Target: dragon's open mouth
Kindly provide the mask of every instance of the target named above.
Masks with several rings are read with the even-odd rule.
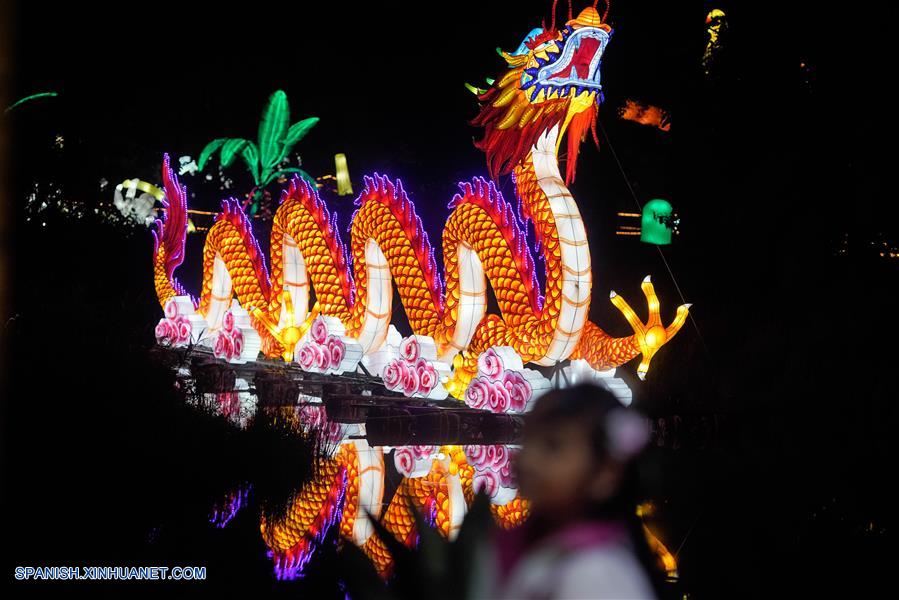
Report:
[[[560,71],[549,76],[552,79],[560,79],[564,81],[583,80],[588,78],[590,74],[592,60],[601,43],[598,39],[590,37],[581,37],[578,44],[575,48],[572,58],[568,65]]]
[[[573,28],[564,40],[551,43],[546,50],[547,59],[538,58],[536,67],[525,69],[525,75],[528,80],[523,82],[522,89],[533,88],[531,95],[532,102],[544,89],[546,95],[567,96],[571,93],[579,94],[586,91],[601,92],[600,75],[600,63],[604,49],[609,39],[609,34],[604,29],[593,27]]]

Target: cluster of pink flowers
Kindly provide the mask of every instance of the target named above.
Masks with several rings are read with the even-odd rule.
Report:
[[[408,446],[398,447],[394,449],[394,463],[398,472],[406,477],[412,476],[415,472],[420,462],[431,458],[437,451],[437,447],[430,445],[414,445]]]
[[[160,320],[155,329],[155,336],[158,344],[166,346],[176,346],[188,344],[190,342],[192,326],[187,316],[179,314],[177,303],[171,300],[165,304],[165,317]]]
[[[231,309],[224,314],[222,329],[216,335],[213,344],[213,354],[216,358],[220,358],[228,361],[239,358],[243,350],[244,338],[242,331],[235,324],[234,316]]]
[[[299,414],[299,418],[306,431],[316,432],[323,441],[334,444],[340,443],[343,439],[343,429],[340,423],[334,422],[328,420],[325,406],[307,405],[301,408]]]
[[[532,396],[532,387],[519,371],[505,370],[501,358],[491,349],[487,349],[479,359],[479,375],[470,382],[465,394],[465,402],[472,408],[488,410],[497,413],[502,413],[512,411],[523,412]]]
[[[469,445],[464,447],[464,451],[469,464],[474,470],[473,487],[476,492],[482,489],[492,498],[496,497],[501,488],[513,489],[517,487],[512,464],[517,451],[502,445]]]
[[[236,418],[240,416],[240,401],[239,392],[235,391],[230,392],[218,393],[216,396],[216,401],[221,411],[222,415],[227,419]]]
[[[439,384],[439,375],[431,362],[421,356],[421,346],[414,336],[403,339],[399,347],[400,357],[392,360],[384,367],[383,380],[387,389],[394,391],[400,391],[407,396],[411,396],[415,394],[427,395]]]
[[[302,369],[309,371],[324,372],[333,369],[337,369],[346,355],[346,346],[340,338],[334,335],[329,335],[327,326],[323,319],[317,318],[313,321],[310,330],[311,341],[304,342],[298,352],[298,361]]]

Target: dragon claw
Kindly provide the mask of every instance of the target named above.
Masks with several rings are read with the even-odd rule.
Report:
[[[634,344],[639,349],[642,358],[637,370],[637,376],[644,381],[651,360],[655,353],[677,333],[685,322],[692,304],[684,304],[678,307],[674,320],[668,327],[663,327],[660,315],[660,304],[649,275],[642,280],[641,288],[647,301],[649,315],[646,323],[642,322],[628,303],[614,291],[610,293],[610,300],[623,315],[634,331]]]

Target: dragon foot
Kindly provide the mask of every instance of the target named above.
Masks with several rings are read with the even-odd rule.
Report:
[[[610,291],[610,300],[622,313],[634,331],[634,345],[638,348],[642,358],[637,370],[637,376],[644,381],[651,360],[655,353],[677,333],[686,321],[691,304],[684,304],[678,307],[673,322],[667,327],[662,326],[659,309],[660,305],[659,300],[655,292],[650,276],[646,276],[641,284],[641,288],[646,298],[650,315],[646,323],[642,322],[628,303],[614,291]]]

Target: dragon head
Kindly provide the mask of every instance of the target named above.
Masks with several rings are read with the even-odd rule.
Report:
[[[506,173],[527,156],[538,137],[545,131],[558,125],[557,151],[564,133],[568,133],[566,183],[574,180],[579,147],[590,129],[596,139],[595,129],[598,106],[602,99],[602,89],[600,81],[600,63],[612,31],[594,7],[587,7],[575,18],[569,19],[563,28],[557,29],[554,25],[533,29],[514,52],[500,52],[509,69],[480,95],[481,111],[472,124],[485,127],[485,136],[475,145],[487,153],[488,166],[493,177]]]

